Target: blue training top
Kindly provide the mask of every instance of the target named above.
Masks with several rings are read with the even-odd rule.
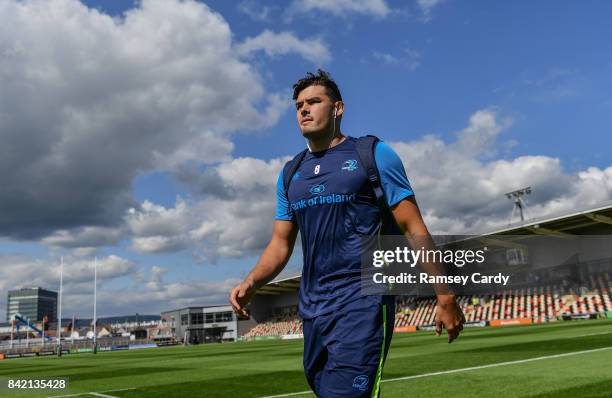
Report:
[[[283,185],[283,170],[279,176],[277,186],[277,209],[275,219],[296,222],[300,230],[303,254],[303,269],[299,294],[299,312],[302,317],[311,318],[330,312],[340,306],[360,297],[361,279],[361,249],[364,237],[374,239],[380,227],[380,210],[376,202],[376,198],[366,174],[359,162],[356,147],[357,138],[347,137],[343,142],[327,150],[316,152],[307,152],[293,177],[286,197]],[[378,142],[375,149],[375,159],[387,203],[391,207],[413,194],[401,160],[397,154],[384,142]]]

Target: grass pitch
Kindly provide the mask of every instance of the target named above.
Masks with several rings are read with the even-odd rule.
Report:
[[[457,341],[449,345],[444,337],[435,337],[431,331],[394,335],[383,377],[382,396],[386,398],[451,396],[456,397],[612,397],[612,320],[565,322],[528,326],[466,330]],[[160,348],[93,354],[67,355],[61,358],[45,357],[0,361],[0,377],[70,377],[70,389],[66,392],[0,392],[1,397],[46,397],[64,395],[87,397],[118,397],[122,398],[149,397],[261,397],[303,392],[309,389],[302,372],[301,358],[303,341],[274,341]],[[288,395],[294,397],[315,397],[310,393]]]

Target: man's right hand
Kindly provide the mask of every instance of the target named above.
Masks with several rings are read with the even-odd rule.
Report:
[[[255,287],[253,282],[249,280],[245,280],[237,285],[230,293],[230,302],[232,306],[235,313],[244,317],[248,317],[249,315],[245,308],[246,306],[251,300],[256,291]]]
[[[454,295],[438,295],[437,300],[438,301],[437,306],[435,320],[435,332],[437,336],[441,336],[443,327],[447,330],[448,336],[448,344],[455,340],[463,329],[463,325],[466,321],[463,313]]]

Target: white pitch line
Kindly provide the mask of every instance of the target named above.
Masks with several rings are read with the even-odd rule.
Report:
[[[66,395],[52,396],[46,397],[49,398],[55,398],[74,397],[86,395],[92,395],[102,397],[114,398],[118,398],[111,395],[105,395],[105,393],[118,392],[123,391],[134,390],[137,388],[124,388],[120,389],[117,389],[99,392],[86,392]]]
[[[300,391],[302,392],[297,392],[284,394],[278,395],[261,397],[264,398],[271,398],[286,397],[293,396],[302,395],[310,393],[314,393],[311,391]]]
[[[418,375],[408,376],[384,380],[381,382],[388,382],[414,379],[445,374],[449,374],[482,369],[504,366],[524,363],[570,356],[603,351],[612,349],[612,346],[602,348],[580,351],[544,356],[531,358],[520,360],[510,361],[490,364],[472,367],[429,373]]]
[[[584,337],[600,335],[611,334],[612,332],[612,331],[609,331],[605,332],[601,332],[591,333],[574,336],[565,337],[568,339]]]
[[[565,353],[531,358],[519,360],[496,363],[472,367],[462,368],[449,370],[402,377],[382,380],[381,383],[415,379],[440,375],[464,372],[489,368],[518,364],[537,361],[564,357],[584,354],[604,351],[612,349],[612,345],[608,347]],[[301,395],[311,393],[313,391],[303,391],[298,392],[262,397],[263,398],[277,398]]]
[[[59,395],[46,397],[49,398],[58,398],[71,397],[82,396],[80,395],[90,394],[88,393],[77,393],[77,394]]]

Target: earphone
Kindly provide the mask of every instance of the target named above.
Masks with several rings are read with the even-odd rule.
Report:
[[[334,117],[333,124],[333,129],[332,134],[328,148],[328,150],[330,145],[331,147],[331,142],[332,142],[335,136],[336,130],[336,123],[335,123],[337,115],[337,110],[338,109],[334,108],[334,112],[333,119]]]
[[[337,110],[335,107],[333,117],[334,120],[333,123],[333,128],[331,138],[327,149],[331,148],[331,144],[335,136],[336,130],[336,126],[335,121],[337,117]],[[309,151],[312,152],[312,150],[309,145],[308,140],[306,140],[306,144]]]

